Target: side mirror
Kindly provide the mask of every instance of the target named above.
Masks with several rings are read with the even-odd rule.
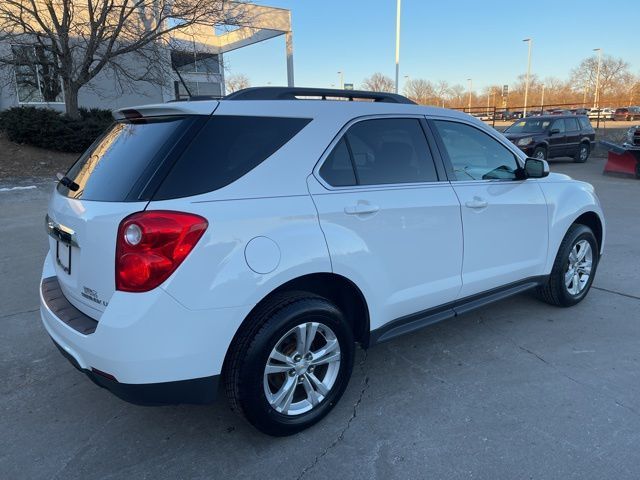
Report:
[[[549,175],[549,166],[547,161],[545,160],[534,158],[527,158],[525,162],[524,168],[527,178],[541,178],[545,177]]]
[[[549,133],[551,134],[549,135],[552,135],[560,133],[560,130],[556,128],[552,129],[551,129]]]

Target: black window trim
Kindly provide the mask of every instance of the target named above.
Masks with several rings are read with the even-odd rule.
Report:
[[[418,186],[441,185],[448,180],[444,163],[436,146],[434,137],[427,124],[424,114],[375,114],[355,117],[345,123],[329,144],[313,168],[312,173],[318,182],[326,189],[332,191],[369,190],[375,189],[376,190],[390,188],[414,188]],[[438,180],[427,182],[393,183],[369,185],[332,186],[321,176],[320,170],[325,162],[341,139],[344,138],[351,158],[352,165],[357,182],[359,182],[357,170],[353,161],[353,157],[350,144],[346,136],[346,132],[354,125],[361,122],[376,119],[414,119],[418,120],[425,136],[425,140],[430,151]]]
[[[526,178],[504,179],[488,179],[466,180],[457,180],[452,164],[440,135],[434,123],[436,121],[444,121],[462,124],[474,128],[495,140],[513,154],[520,169],[524,170],[524,161],[521,157],[522,152],[510,142],[506,142],[493,132],[480,128],[472,123],[458,118],[442,116],[428,116],[426,121],[435,139],[435,143],[444,164],[449,182],[456,185],[481,183],[482,184],[499,182],[500,183],[519,183],[527,179]]]

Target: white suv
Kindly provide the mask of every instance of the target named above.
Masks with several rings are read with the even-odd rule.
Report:
[[[469,115],[444,109],[418,106],[401,96],[380,93],[272,87],[243,90],[220,100],[169,103],[115,111],[116,123],[62,176],[52,195],[46,220],[50,244],[41,279],[41,315],[45,328],[65,356],[95,383],[134,403],[207,403],[223,385],[232,406],[264,433],[288,435],[314,424],[330,411],[342,395],[351,374],[356,343],[365,348],[534,287],[548,303],[566,307],[581,301],[589,291],[603,246],[605,231],[602,209],[591,185],[549,172],[545,160],[529,159],[502,135]],[[331,96],[358,101],[331,101]]]

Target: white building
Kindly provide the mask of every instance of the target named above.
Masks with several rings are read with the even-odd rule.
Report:
[[[285,52],[287,59],[287,77],[289,87],[294,85],[291,15],[289,10],[248,4],[244,4],[247,14],[243,16],[245,24],[219,26],[209,25],[198,25],[187,30],[174,32],[171,51],[167,51],[166,58],[171,67],[162,84],[140,81],[135,83],[135,91],[123,91],[117,87],[117,79],[107,71],[100,72],[91,82],[79,90],[79,107],[113,109],[128,105],[165,102],[170,100],[183,99],[189,96],[223,96],[225,92],[223,58],[225,53],[276,37],[285,36]],[[10,74],[11,81],[0,87],[0,110],[21,105],[42,106],[64,111],[64,99],[60,79],[53,77],[42,62],[38,63],[39,53],[35,46],[15,45],[0,45],[25,59],[25,65],[17,67]],[[136,68],[132,58],[131,69]]]

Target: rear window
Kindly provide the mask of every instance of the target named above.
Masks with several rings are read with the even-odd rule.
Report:
[[[214,115],[210,118],[173,166],[153,198],[159,200],[195,195],[215,190],[230,184],[244,175],[264,161],[290,140],[309,123],[311,119],[293,118]]]
[[[79,186],[77,190],[71,190],[59,182],[57,188],[60,193],[71,198],[100,201],[118,201],[137,200],[137,194],[146,184],[166,155],[168,150],[184,132],[188,125],[192,120],[186,117],[162,117],[157,118],[114,123],[76,162],[65,175]]]

